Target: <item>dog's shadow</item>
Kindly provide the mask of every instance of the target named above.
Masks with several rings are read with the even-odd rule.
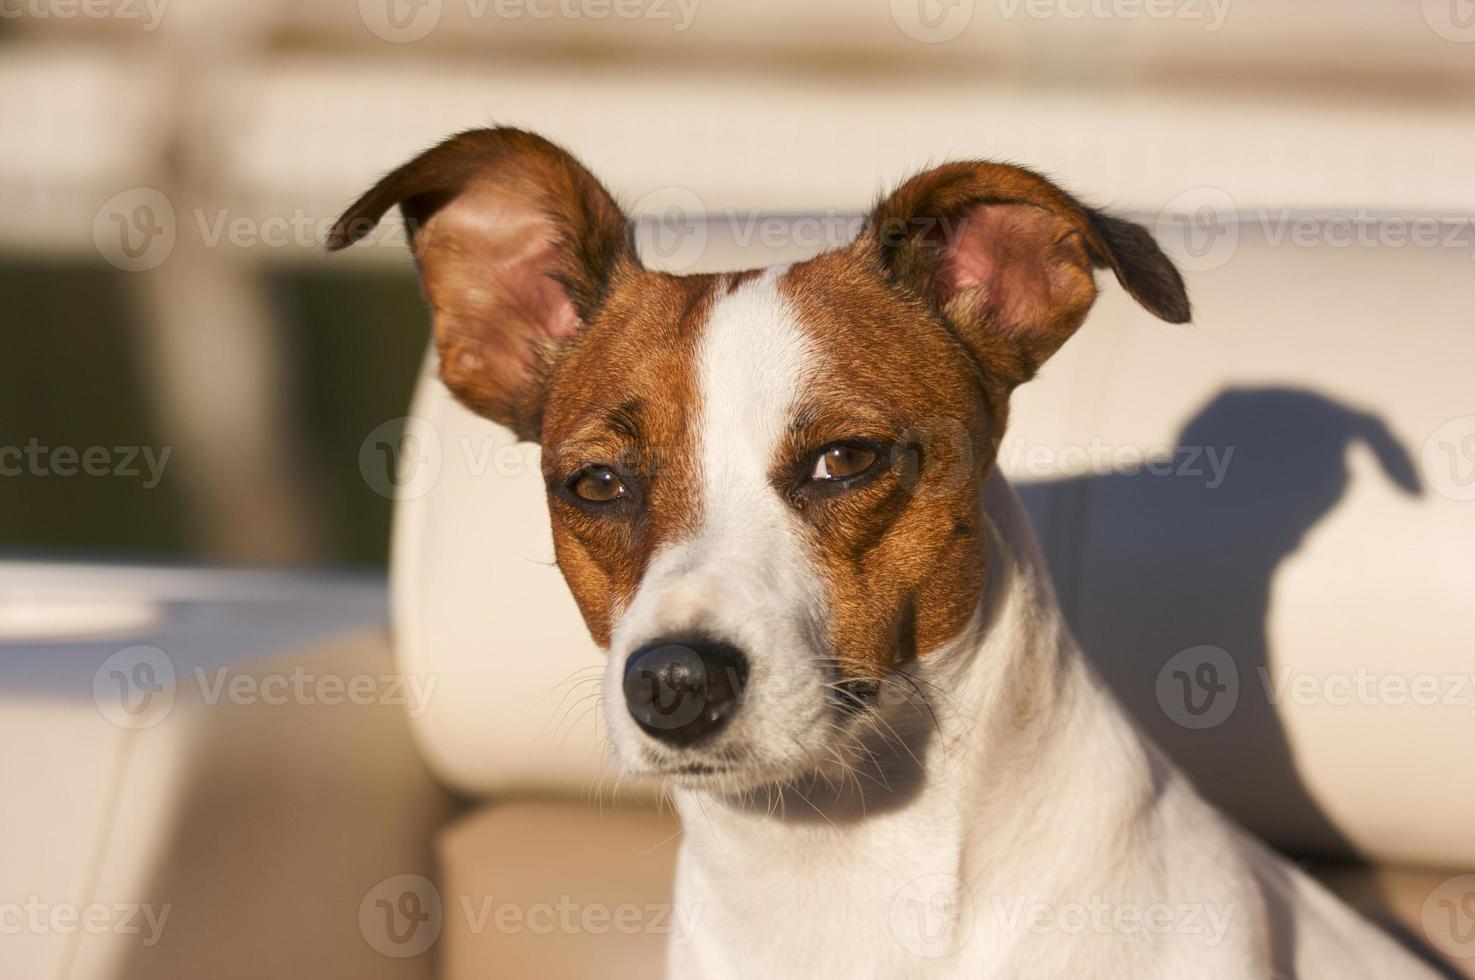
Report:
[[[1347,857],[1353,849],[1306,791],[1267,687],[1275,666],[1268,628],[1273,579],[1282,564],[1344,496],[1349,485],[1348,449],[1359,441],[1373,452],[1390,481],[1412,496],[1421,492],[1413,461],[1380,419],[1303,389],[1228,389],[1211,400],[1182,429],[1172,461],[1149,470],[1016,485],[1040,535],[1068,620],[1091,661],[1128,709],[1209,796],[1261,834],[1305,856]],[[1165,686],[1158,681],[1170,657],[1194,648]],[[1234,700],[1214,715],[1211,699],[1227,692]],[[1376,555],[1369,551],[1366,574],[1379,575]]]

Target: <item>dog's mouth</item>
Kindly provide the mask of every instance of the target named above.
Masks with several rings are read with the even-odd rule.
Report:
[[[830,705],[842,718],[859,714],[875,708],[881,694],[881,685],[876,680],[846,677],[831,683],[827,692]]]
[[[659,750],[630,774],[661,781],[670,787],[741,798],[798,786],[811,796],[815,788],[859,783],[864,794],[872,795],[895,780],[895,770],[911,768],[917,761],[917,749],[906,721],[886,706],[896,703],[915,707],[916,693],[910,688],[869,680],[847,679],[830,684],[825,693],[825,708],[786,738],[733,741],[672,754]]]
[[[671,768],[664,773],[669,777],[700,777],[720,775],[729,773],[733,771],[733,766],[717,765],[702,763],[686,763]]]
[[[630,774],[659,781],[670,787],[719,793],[745,793],[767,786],[781,785],[803,776],[805,772],[817,766],[819,753],[797,752],[802,746],[796,744],[792,746],[796,751],[793,757],[773,755],[766,747],[744,741],[727,743],[719,748],[707,748],[692,756],[664,755],[649,759]]]
[[[701,790],[714,792],[747,790],[766,783],[777,781],[775,776],[769,769],[753,764],[719,763],[692,761],[658,764],[641,772],[640,776],[661,781],[668,786],[688,790]]]
[[[650,775],[659,779],[669,787],[690,791],[700,791],[719,796],[740,796],[771,787],[783,786],[804,777],[789,772],[787,768],[761,766],[751,763],[743,765],[718,766],[696,763],[652,770]]]

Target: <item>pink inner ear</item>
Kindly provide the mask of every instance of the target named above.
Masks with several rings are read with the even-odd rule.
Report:
[[[575,334],[580,324],[570,298],[554,277],[562,271],[556,228],[545,216],[506,204],[497,198],[489,202],[474,193],[465,208],[455,204],[439,217],[457,223],[456,233],[465,250],[460,256],[469,263],[462,273],[480,281],[467,298],[494,308],[529,334],[526,341],[566,340]]]
[[[415,247],[427,293],[436,311],[436,338],[442,357],[442,377],[459,397],[480,412],[516,428],[531,424],[540,348],[572,339],[582,325],[565,287],[555,277],[565,273],[567,260],[556,225],[535,202],[523,202],[505,188],[488,183],[470,188],[433,215],[416,236]]]
[[[531,328],[534,340],[562,341],[570,338],[577,332],[579,321],[573,305],[564,289],[554,277],[561,271],[553,229],[545,222],[527,222],[521,225],[505,226],[506,234],[498,239],[486,258],[486,275],[490,285],[503,293],[502,305],[508,313]]]
[[[994,313],[1000,323],[1014,330],[1026,329],[1057,314],[1062,300],[1079,284],[1080,272],[1069,262],[1061,262],[1059,243],[1067,229],[1059,218],[1044,209],[1028,205],[995,204],[979,206],[969,213],[960,227],[947,228],[946,252],[937,282],[944,301],[977,289],[986,307]]]
[[[575,335],[581,325],[571,299],[555,277],[563,271],[556,230],[550,220],[532,208],[508,206],[499,194],[473,190],[435,215],[417,238],[422,270],[431,301],[445,319],[446,341],[453,341],[457,368],[466,373],[486,372],[489,381],[509,394],[515,393],[532,378],[536,349],[544,343],[565,341]]]

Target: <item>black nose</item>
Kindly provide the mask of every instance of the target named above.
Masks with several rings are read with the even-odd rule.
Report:
[[[718,732],[738,709],[747,676],[747,660],[741,651],[731,645],[703,640],[654,642],[633,652],[626,663],[623,685],[628,710],[641,729],[652,737],[674,745],[692,745]]]

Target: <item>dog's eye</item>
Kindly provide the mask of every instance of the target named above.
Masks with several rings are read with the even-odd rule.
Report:
[[[838,480],[860,475],[869,470],[876,463],[877,456],[874,451],[866,447],[852,444],[837,444],[822,451],[816,459],[810,478],[817,481]]]
[[[609,503],[625,495],[626,489],[618,474],[612,469],[602,466],[595,466],[582,471],[574,477],[570,484],[570,490],[579,499],[594,503]]]

